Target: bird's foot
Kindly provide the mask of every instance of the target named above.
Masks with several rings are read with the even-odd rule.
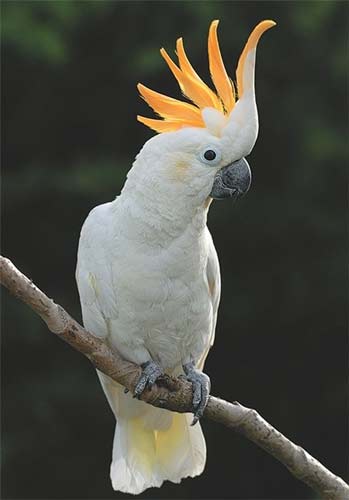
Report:
[[[185,374],[185,379],[192,383],[193,391],[193,398],[192,402],[193,410],[194,417],[191,425],[195,425],[202,416],[208,401],[211,386],[210,379],[206,374],[200,371],[195,368],[194,362],[190,362],[182,366]]]
[[[151,360],[146,362],[141,365],[142,369],[142,373],[139,378],[135,387],[134,392],[134,397],[139,397],[147,387],[149,390],[159,377],[163,375],[163,371],[161,367],[156,363]]]

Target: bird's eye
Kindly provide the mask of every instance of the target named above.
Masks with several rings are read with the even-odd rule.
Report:
[[[214,150],[209,149],[204,152],[204,158],[209,161],[211,161],[215,159],[216,158],[216,154]]]
[[[213,146],[207,146],[200,154],[200,160],[204,163],[208,165],[214,166],[218,164],[219,163],[221,159],[221,155],[217,148]]]

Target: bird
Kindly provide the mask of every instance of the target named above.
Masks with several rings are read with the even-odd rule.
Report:
[[[142,84],[137,85],[140,95],[156,114],[156,118],[137,116],[138,121],[156,132],[143,146],[134,161],[121,192],[114,200],[95,207],[89,214],[82,227],[79,242],[76,275],[84,326],[127,359],[141,366],[142,371],[132,394],[102,372],[96,371],[116,421],[110,475],[114,490],[136,495],[151,487],[160,487],[166,480],[177,484],[184,478],[198,476],[203,472],[206,460],[206,445],[200,422],[210,393],[210,378],[203,371],[205,361],[214,340],[221,289],[219,262],[211,234],[207,226],[207,214],[213,200],[229,199],[235,201],[247,192],[251,183],[251,169],[245,157],[252,151],[258,135],[258,119],[255,95],[255,69],[256,47],[262,34],[275,25],[274,21],[264,20],[253,29],[238,61],[235,84],[229,77],[222,58],[217,35],[218,19],[210,24],[208,36],[208,57],[210,74],[215,90],[209,87],[199,76],[189,61],[181,37],[176,41],[177,65],[163,47],[160,52],[179,85],[184,100],[176,99],[154,91]],[[192,413],[180,414],[146,404],[138,398],[164,374],[183,377],[192,384]]]

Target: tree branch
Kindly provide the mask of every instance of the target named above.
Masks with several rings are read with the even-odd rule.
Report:
[[[230,403],[211,395],[203,415],[240,433],[272,455],[287,467],[294,476],[305,483],[327,500],[344,500],[349,498],[349,486],[340,478],[332,473],[302,448],[294,444],[259,415],[256,410],[247,408],[236,402]],[[12,264],[10,260],[0,256],[0,282],[17,298],[25,303],[44,320],[50,330],[88,358],[96,368],[127,388],[132,392],[141,373],[141,368],[133,363],[127,361],[100,339],[86,330],[67,313],[63,308],[52,301]],[[149,391],[142,395],[141,399],[154,406],[182,413],[190,412],[192,395],[191,383],[166,376]]]

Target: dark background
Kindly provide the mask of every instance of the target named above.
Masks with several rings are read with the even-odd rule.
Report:
[[[152,115],[135,90],[138,81],[166,94],[180,97],[176,84],[158,52],[162,45],[172,52],[177,37],[183,34],[189,56],[201,75],[208,77],[206,45],[209,22],[220,18],[220,41],[228,70],[233,78],[239,55],[250,31],[260,19],[274,19],[279,25],[263,37],[258,50],[256,90],[260,116],[260,137],[249,159],[254,177],[251,193],[239,203],[216,202],[210,210],[209,223],[221,262],[222,295],[216,340],[205,367],[211,377],[214,394],[255,407],[272,424],[342,477],[347,476],[347,371],[345,231],[347,146],[346,141],[346,40],[348,5],[344,2],[147,2],[3,1],[2,6],[3,178],[3,253],[59,303],[80,320],[79,302],[74,277],[79,230],[90,209],[118,195],[135,155],[153,133],[135,120],[136,114]],[[112,490],[108,476],[114,426],[113,418],[90,363],[51,334],[35,313],[3,292],[2,367],[2,498],[121,498],[126,496]],[[208,445],[207,468],[201,477],[147,491],[141,498],[222,498],[295,499],[316,498],[312,491],[292,477],[282,465],[248,441],[210,421],[202,422]]]

